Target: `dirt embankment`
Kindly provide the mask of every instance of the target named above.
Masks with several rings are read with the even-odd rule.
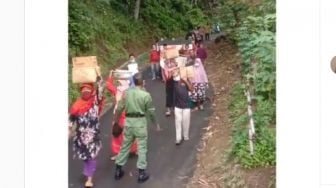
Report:
[[[228,153],[230,149],[230,144],[231,124],[229,120],[229,112],[228,108],[230,100],[230,94],[235,84],[240,82],[241,77],[239,60],[237,54],[237,49],[227,42],[221,42],[217,44],[210,43],[207,47],[209,57],[206,62],[206,70],[210,81],[214,88],[214,96],[211,101],[214,112],[210,119],[209,124],[202,139],[202,147],[197,157],[197,166],[193,176],[190,180],[186,187],[191,188],[221,187],[226,188],[244,187],[251,188],[264,188],[275,187],[273,184],[275,180],[275,168],[258,168],[251,170],[242,169],[240,166],[229,160]]]

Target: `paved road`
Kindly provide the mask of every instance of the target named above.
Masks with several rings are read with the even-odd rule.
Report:
[[[148,152],[148,171],[152,177],[148,181],[142,184],[137,184],[137,174],[136,161],[137,157],[130,158],[124,167],[125,175],[122,179],[118,181],[114,180],[114,175],[115,165],[113,161],[110,161],[110,143],[111,123],[112,119],[111,110],[104,114],[101,120],[101,135],[103,144],[103,148],[99,155],[97,171],[94,178],[95,188],[111,188],[115,187],[122,188],[177,188],[183,187],[183,185],[192,174],[195,167],[197,150],[203,129],[208,123],[208,118],[212,112],[209,103],[205,103],[205,110],[193,112],[191,116],[190,140],[182,143],[179,147],[175,145],[175,133],[174,116],[168,117],[164,117],[165,107],[165,89],[163,83],[159,81],[154,81],[150,80],[149,69],[146,69],[144,73],[146,80],[146,88],[151,94],[153,98],[159,123],[164,130],[160,132],[156,132],[155,127],[150,124],[148,127],[149,131]],[[71,146],[71,142],[69,142],[69,188],[82,188],[85,179],[82,174],[83,162],[77,159],[73,160],[73,154]]]

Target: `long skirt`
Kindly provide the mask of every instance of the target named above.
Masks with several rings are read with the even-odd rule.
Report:
[[[204,102],[206,98],[206,89],[207,83],[193,83],[194,89],[195,90],[191,93],[190,98],[193,102]]]

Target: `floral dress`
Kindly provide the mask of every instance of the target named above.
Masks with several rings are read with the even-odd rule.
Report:
[[[205,101],[206,97],[206,89],[208,86],[208,84],[206,83],[192,83],[194,88],[194,90],[190,95],[190,99],[194,102],[201,101]]]
[[[82,160],[90,160],[95,158],[102,147],[102,143],[100,137],[99,120],[99,116],[101,101],[103,100],[102,95],[102,89],[98,89],[99,93],[95,97],[94,103],[90,109],[86,112],[73,118],[73,122],[77,125],[76,128],[76,133],[73,139],[73,149],[77,157]]]
[[[201,101],[201,102],[205,101],[206,97],[206,90],[208,86],[208,80],[207,75],[204,69],[202,62],[200,58],[197,58],[193,61],[195,61],[194,68],[194,77],[192,81],[193,86],[195,91],[191,92],[190,97],[193,102]]]

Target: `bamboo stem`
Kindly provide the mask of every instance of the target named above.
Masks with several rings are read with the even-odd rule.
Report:
[[[253,156],[254,152],[253,138],[255,134],[255,129],[253,117],[253,113],[251,103],[251,96],[249,91],[248,88],[246,92],[245,90],[245,96],[246,94],[248,104],[247,109],[249,118],[248,129],[249,140],[250,152]]]

